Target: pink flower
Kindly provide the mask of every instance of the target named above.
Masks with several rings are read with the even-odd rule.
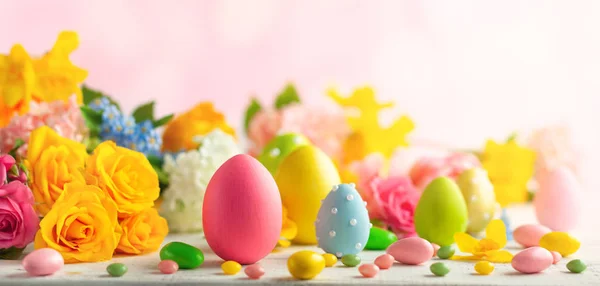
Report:
[[[540,180],[545,174],[555,168],[563,166],[569,168],[577,177],[582,157],[573,141],[572,133],[568,126],[557,125],[536,130],[528,138],[527,146],[534,150],[537,154],[536,159],[536,179]]]
[[[13,181],[0,187],[0,249],[4,249],[12,247],[23,248],[32,242],[39,226],[39,219],[33,208],[33,196],[31,190],[24,184],[18,181]]]
[[[251,142],[251,146],[249,152],[252,156],[259,156],[262,150],[268,142],[276,136],[281,127],[281,116],[280,112],[269,110],[262,110],[254,116],[249,125],[248,132],[248,136]]]
[[[384,156],[380,153],[374,153],[368,155],[360,161],[354,161],[348,165],[348,170],[354,174],[358,177],[356,182],[358,190],[364,190],[368,188],[370,182],[374,177],[383,176],[383,168],[386,160]]]
[[[16,162],[14,158],[12,156],[8,155],[0,155],[0,186],[1,186],[7,183],[9,178],[10,174],[9,172]]]
[[[32,107],[28,113],[21,116],[14,116],[8,126],[0,129],[0,152],[8,153],[13,147],[17,139],[21,139],[28,143],[30,132],[41,126],[48,126],[55,130],[61,136],[78,141],[82,141],[86,131],[85,123],[75,96],[72,96],[67,103],[61,100],[50,102],[32,103]],[[19,156],[24,156],[27,151],[27,144],[25,144],[16,151]]]
[[[401,176],[391,177],[384,179],[378,176],[370,180],[367,187],[363,191],[370,217],[381,220],[388,226],[392,228],[395,232],[404,234],[406,236],[411,236],[415,234],[414,221],[414,214],[416,206],[420,197],[420,193],[415,188],[412,184],[410,178]]]
[[[410,176],[414,184],[418,189],[422,190],[434,179],[441,176],[445,176],[450,178],[455,179],[465,170],[480,166],[480,162],[475,155],[468,153],[453,153],[446,156],[434,157],[424,157],[418,160],[411,169]]]

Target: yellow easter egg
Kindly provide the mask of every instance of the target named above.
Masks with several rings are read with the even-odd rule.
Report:
[[[559,253],[564,257],[566,257],[576,252],[580,247],[580,242],[569,234],[565,232],[560,232],[556,231],[545,234],[540,240],[539,245],[544,248],[550,251],[555,251]]]
[[[288,217],[296,223],[298,230],[297,235],[293,240],[294,243],[301,244],[317,244],[315,225],[314,224],[321,204],[321,200],[325,198],[333,186],[341,183],[338,172],[333,162],[326,154],[316,147],[310,145],[306,145],[298,148],[286,157],[281,163],[275,175],[275,180],[278,186],[281,196],[283,205],[288,209]]]
[[[487,275],[491,274],[494,270],[495,268],[493,264],[487,261],[480,261],[475,264],[474,268],[477,273],[481,275]]]
[[[299,251],[291,255],[288,259],[287,264],[290,274],[294,277],[298,279],[306,280],[311,279],[318,275],[326,266],[326,262],[325,258],[321,255],[312,251],[303,250],[305,251]]]
[[[239,272],[242,268],[242,267],[238,262],[234,261],[226,261],[221,265],[222,271],[223,269],[224,274],[229,275],[234,275]]]
[[[332,254],[328,253],[324,253],[326,254],[322,254],[322,255],[325,260],[325,266],[328,267],[332,267],[336,264],[338,260],[336,256]]]

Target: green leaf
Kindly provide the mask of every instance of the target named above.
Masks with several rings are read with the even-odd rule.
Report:
[[[117,109],[121,110],[120,105],[113,99],[110,96],[106,95],[99,91],[90,88],[86,85],[83,85],[82,88],[83,101],[84,105],[88,105],[92,103],[94,100],[99,99],[103,97],[107,98],[111,103],[117,107]]]
[[[512,133],[509,137],[508,137],[506,142],[508,143],[516,140],[518,135],[517,132]]]
[[[244,128],[247,135],[248,131],[249,125],[254,116],[260,111],[262,110],[262,106],[261,106],[259,101],[254,98],[253,98],[250,104],[247,108],[245,114],[244,124]]]
[[[166,124],[174,117],[174,114],[170,114],[168,115],[163,117],[159,119],[153,121],[153,125],[156,129],[157,128]]]
[[[98,137],[101,130],[102,121],[102,112],[100,111],[93,110],[93,109],[87,106],[81,106],[80,109],[86,125],[88,128],[90,132],[90,137]]]
[[[296,89],[293,84],[288,84],[285,88],[277,97],[275,101],[274,105],[276,109],[280,109],[290,104],[294,103],[298,103],[301,101],[296,90]]]
[[[15,260],[19,259],[22,253],[25,248],[21,248],[12,247],[5,249],[0,249],[0,259],[7,260]]]
[[[150,163],[153,167],[157,167],[161,169],[162,169],[163,159],[159,157],[154,155],[147,155],[147,158]]]
[[[138,107],[134,110],[132,115],[134,118],[136,123],[139,123],[148,120],[154,120],[154,108],[155,102],[153,101],[142,105]]]
[[[17,154],[16,153],[19,148],[25,144],[25,142],[23,139],[19,138],[18,137],[15,141],[13,148],[7,153],[15,158],[17,158]]]

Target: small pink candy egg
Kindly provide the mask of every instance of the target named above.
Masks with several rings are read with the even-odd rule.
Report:
[[[395,260],[401,263],[409,265],[418,265],[423,263],[429,260],[433,257],[434,249],[431,243],[421,238],[417,237],[408,237],[400,240],[394,243],[387,248],[386,252],[394,257]]]
[[[384,254],[379,256],[375,259],[374,264],[380,268],[380,269],[385,270],[383,269],[388,269],[393,265],[394,261],[394,257],[388,254]]]
[[[513,268],[519,272],[527,274],[538,273],[543,271],[552,265],[554,259],[552,254],[547,250],[541,247],[533,246],[522,251],[516,254],[513,258],[511,263]]]
[[[433,245],[433,251],[434,249],[433,256],[431,257],[435,257],[437,255],[437,251],[441,248],[440,246],[434,243],[431,243],[432,247]]]
[[[263,267],[259,264],[254,264],[247,266],[244,271],[247,276],[251,279],[258,279],[265,274],[265,271]]]
[[[362,276],[367,278],[371,278],[377,275],[379,271],[379,267],[377,265],[373,264],[362,264],[358,269]]]
[[[553,264],[557,264],[562,258],[562,255],[556,251],[551,251],[551,253],[553,257]]]
[[[531,224],[527,224],[518,227],[514,230],[513,235],[514,240],[518,243],[524,246],[525,248],[533,246],[539,246],[539,242],[542,236],[552,231],[549,228],[541,225]]]
[[[49,275],[53,274],[61,269],[64,265],[64,260],[60,253],[53,249],[49,248],[42,248],[34,251],[29,254],[23,259],[22,264],[24,268],[28,273],[33,276],[42,276]]]
[[[171,260],[162,260],[158,265],[158,267],[161,273],[166,274],[172,274],[177,272],[179,268],[178,264],[175,261]]]

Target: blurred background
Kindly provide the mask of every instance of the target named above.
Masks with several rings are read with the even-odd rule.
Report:
[[[32,54],[45,52],[61,30],[74,30],[80,35],[80,47],[73,55],[73,62],[89,71],[88,84],[117,98],[128,111],[144,101],[156,100],[159,115],[183,111],[199,101],[213,101],[232,123],[241,126],[244,111],[252,95],[269,103],[287,82],[294,82],[305,102],[316,105],[330,101],[325,95],[327,87],[336,87],[345,93],[360,85],[372,85],[381,99],[394,100],[397,104],[391,115],[407,114],[416,122],[416,129],[410,137],[415,141],[430,142],[456,148],[482,148],[487,138],[504,139],[513,132],[557,124],[567,125],[573,130],[576,142],[585,154],[582,171],[586,190],[599,189],[594,162],[600,161],[600,111],[600,32],[600,1],[350,1],[206,0],[150,1],[146,0],[114,1],[42,1],[0,0],[0,50],[6,54],[14,43],[22,43]]]

